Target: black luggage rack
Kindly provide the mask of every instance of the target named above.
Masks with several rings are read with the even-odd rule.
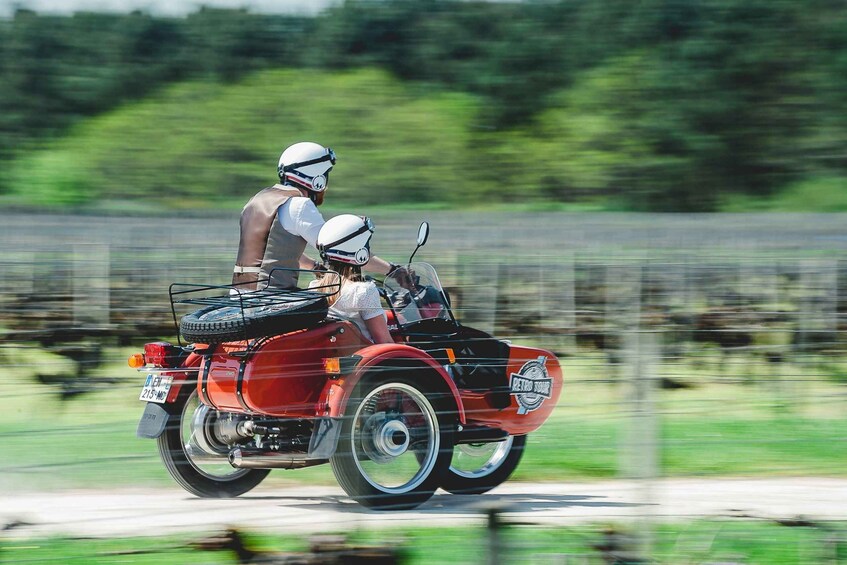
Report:
[[[328,297],[338,293],[341,286],[341,277],[336,271],[278,268],[272,270],[268,277],[259,280],[258,285],[266,285],[256,290],[246,290],[244,286],[257,284],[253,282],[240,283],[225,285],[218,285],[187,283],[172,283],[169,287],[169,297],[172,315],[177,334],[178,343],[182,345],[180,323],[177,318],[176,305],[195,305],[206,308],[238,308],[245,331],[248,325],[248,316],[244,312],[254,309],[297,304],[322,300],[325,304]],[[286,271],[320,276],[329,273],[336,275],[335,282],[305,289],[295,288],[280,288],[267,285],[269,280],[274,280],[275,271]],[[244,341],[250,341],[246,334]]]

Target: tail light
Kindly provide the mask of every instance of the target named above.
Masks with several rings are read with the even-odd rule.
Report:
[[[173,367],[178,365],[181,349],[167,342],[155,342],[144,345],[144,359],[146,363],[158,367]]]

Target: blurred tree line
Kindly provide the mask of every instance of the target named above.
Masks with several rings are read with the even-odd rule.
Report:
[[[195,79],[233,85],[255,70],[280,68],[308,70],[300,80],[309,82],[309,71],[338,72],[377,67],[424,91],[465,93],[477,101],[464,124],[465,163],[458,163],[454,172],[466,171],[481,188],[470,194],[479,202],[520,200],[569,203],[611,201],[626,209],[704,211],[717,209],[727,197],[738,196],[748,202],[794,188],[839,190],[847,174],[847,6],[840,0],[606,0],[590,2],[575,0],[498,3],[439,0],[349,0],[314,17],[256,15],[243,10],[202,9],[184,18],[161,18],[138,12],[125,15],[79,13],[70,17],[47,16],[20,9],[0,26],[0,160],[17,159],[67,132],[69,126],[133,100],[145,98],[172,83]],[[0,194],[14,183],[5,165],[0,173]],[[430,163],[417,158],[403,166],[426,168]],[[429,148],[434,162],[444,157],[437,146]],[[405,194],[411,202],[420,195],[414,189]]]

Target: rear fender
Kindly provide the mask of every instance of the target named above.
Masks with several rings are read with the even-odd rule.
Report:
[[[424,351],[402,344],[377,344],[358,350],[353,358],[355,364],[346,367],[345,373],[337,379],[329,380],[323,390],[319,406],[323,407],[324,413],[317,415],[335,418],[343,417],[349,400],[356,385],[365,375],[382,367],[391,366],[391,362],[402,361],[404,365],[410,363],[414,366],[429,369],[426,373],[439,381],[451,394],[456,405],[458,421],[462,424],[466,423],[464,407],[458,389],[445,368]]]
[[[158,438],[165,430],[170,415],[167,409],[163,405],[151,402],[148,402],[138,424],[136,434],[138,438],[153,439]]]
[[[174,403],[178,397],[183,386],[194,386],[200,381],[198,371],[183,372],[173,371],[174,378],[165,403]],[[185,360],[181,367],[185,368],[202,368],[204,357],[192,352]]]

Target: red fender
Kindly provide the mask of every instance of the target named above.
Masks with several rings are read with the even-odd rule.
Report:
[[[328,381],[321,395],[321,401],[318,405],[326,407],[326,413],[321,415],[335,418],[343,416],[349,399],[355,386],[370,369],[388,360],[397,359],[418,361],[428,366],[440,376],[452,394],[457,407],[459,423],[466,424],[464,407],[457,387],[442,365],[425,352],[404,344],[376,344],[364,348],[356,352],[361,359],[351,373],[343,375],[338,379]]]
[[[189,384],[198,386],[198,394],[199,392],[199,373],[193,372],[188,373],[179,371],[178,369],[174,369],[173,373],[169,370],[167,374],[173,375],[174,378],[165,403],[171,403],[175,402],[183,385]],[[189,368],[199,367],[202,371],[203,360],[202,356],[192,352],[182,363],[182,367]]]

